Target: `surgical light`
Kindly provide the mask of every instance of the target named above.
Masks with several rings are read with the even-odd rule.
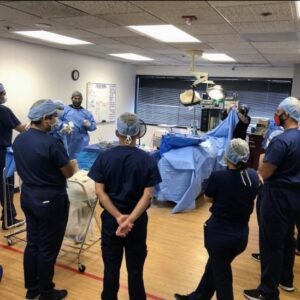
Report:
[[[210,98],[214,100],[221,100],[225,98],[225,93],[223,89],[220,85],[214,85],[214,86],[207,88],[207,92]]]

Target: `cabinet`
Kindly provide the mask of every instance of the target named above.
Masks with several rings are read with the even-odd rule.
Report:
[[[249,141],[250,155],[248,163],[249,167],[253,168],[257,170],[258,169],[259,159],[260,154],[264,153],[265,152],[261,145],[264,138],[262,135],[254,134],[250,134],[249,137]]]

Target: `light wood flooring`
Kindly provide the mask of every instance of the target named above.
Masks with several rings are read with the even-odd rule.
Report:
[[[202,227],[204,222],[209,216],[209,204],[200,199],[197,203],[197,208],[193,211],[176,214],[171,214],[171,205],[167,203],[153,204],[149,210],[148,243],[148,255],[144,270],[144,277],[147,294],[147,299],[162,300],[174,299],[173,295],[175,292],[184,294],[192,291],[196,286],[203,272],[207,258],[207,253],[203,244],[203,232]],[[58,259],[58,264],[55,271],[56,288],[66,288],[69,292],[68,300],[89,300],[100,299],[100,293],[102,286],[103,267],[100,249],[100,241],[82,254],[81,260],[86,266],[86,273],[78,273],[77,268],[77,252],[61,252]],[[23,285],[23,272],[22,268],[23,252],[25,244],[23,241],[14,241],[13,246],[7,246],[7,241],[3,236],[8,232],[0,230],[0,262],[4,268],[4,275],[0,287],[0,300],[15,300],[24,299],[25,291]],[[242,293],[243,289],[255,288],[259,281],[260,264],[251,258],[251,253],[258,250],[258,232],[255,212],[253,213],[250,223],[250,232],[248,248],[233,262],[234,294],[236,300],[244,299]],[[296,291],[292,293],[281,292],[281,300],[300,300],[300,257],[296,257],[295,270],[295,281]],[[119,300],[128,300],[126,267],[123,263],[121,272]],[[94,225],[91,240],[99,236],[97,226]],[[68,250],[70,242],[64,241],[63,249]],[[98,218],[101,211],[98,205],[96,213]],[[16,206],[18,207],[18,195],[16,195]],[[22,213],[19,209],[18,217],[22,217]]]

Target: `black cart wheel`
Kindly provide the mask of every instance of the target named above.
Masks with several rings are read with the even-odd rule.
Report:
[[[85,266],[80,264],[78,268],[79,272],[83,273],[84,272],[85,272],[86,267]]]
[[[8,238],[7,243],[10,247],[12,245],[12,241],[13,240],[9,239]]]

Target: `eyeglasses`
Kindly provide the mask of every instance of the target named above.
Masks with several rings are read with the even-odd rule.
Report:
[[[76,100],[81,100],[81,98],[79,97],[74,97],[71,99]]]

